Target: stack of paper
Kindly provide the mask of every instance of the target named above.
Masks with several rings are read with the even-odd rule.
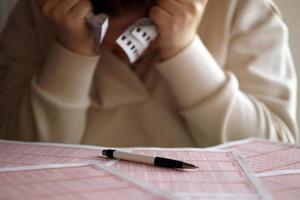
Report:
[[[25,143],[0,140],[0,199],[54,199],[52,200],[69,199],[104,199],[173,199],[172,195],[167,195],[156,187],[150,186],[144,183],[139,182],[112,170],[104,167],[103,165],[111,161],[100,156],[102,148],[98,147],[79,145],[46,144],[38,143]]]
[[[232,152],[216,151],[208,151],[192,149],[175,149],[171,150],[159,149],[133,149],[133,152],[147,155],[165,157],[185,161],[189,163],[194,164],[200,168],[196,170],[186,171],[177,171],[170,169],[165,169],[124,161],[118,161],[112,166],[115,168],[122,171],[136,179],[143,180],[159,187],[164,190],[172,193],[179,197],[186,199],[265,199],[269,199],[268,193],[264,191],[262,186],[255,176],[249,171],[246,165],[240,157]]]
[[[279,200],[299,200],[300,196],[300,147],[296,145],[285,144],[276,142],[272,142],[267,140],[261,139],[252,138],[246,140],[234,142],[222,145],[215,147],[218,149],[224,149],[233,151],[238,152],[252,170],[256,172],[256,176],[260,178],[264,185],[269,191],[274,199]]]
[[[236,142],[228,143],[224,145],[217,146],[216,148],[219,149],[234,151],[238,152],[253,171],[257,173],[265,172],[274,170],[293,169],[300,169],[300,147],[295,145],[279,143],[261,139],[252,138],[250,139]]]
[[[211,200],[228,199],[236,200],[241,199],[257,200],[264,199],[282,199],[293,200],[299,199],[300,193],[300,147],[256,139],[250,139],[242,141],[234,142],[208,149],[202,150],[194,148],[176,149],[150,148],[133,148],[124,150],[140,154],[165,157],[181,160],[197,165],[200,169],[194,170],[176,170],[129,162],[107,159],[100,156],[104,147],[98,147],[79,145],[70,145],[16,142],[0,140],[0,199],[207,199]]]
[[[300,196],[300,169],[296,170],[284,170],[269,172],[256,175],[261,179],[263,183],[271,193],[275,200],[299,200]]]
[[[88,163],[103,164],[109,161],[101,156],[101,148],[97,147],[80,145],[67,145],[55,144],[33,143],[28,143],[16,142],[0,140],[0,167],[12,167],[33,165],[50,164],[80,163]]]
[[[66,199],[78,200],[87,199],[105,199],[109,200],[114,199],[129,199],[127,200],[137,199],[154,200],[171,199],[171,196],[164,194],[155,188],[142,183],[140,183],[102,166],[90,165],[84,165],[80,164],[74,165],[71,164],[67,165],[52,165],[40,166],[0,169],[0,199],[20,199],[24,200],[41,199],[65,200]]]

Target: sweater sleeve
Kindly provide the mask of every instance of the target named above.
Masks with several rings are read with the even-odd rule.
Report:
[[[38,135],[40,141],[72,143],[80,143],[84,134],[86,122],[86,112],[90,104],[89,93],[93,78],[94,73],[98,62],[98,56],[90,57],[79,55],[66,49],[57,43],[55,43],[52,48],[40,73],[36,78],[32,78],[31,83],[31,103],[33,115]]]
[[[250,137],[258,137],[294,143],[298,140],[298,131],[296,123],[296,78],[293,64],[288,44],[288,32],[286,26],[268,1],[258,1],[248,0],[239,3],[233,24],[226,66],[222,67],[218,65],[198,36],[189,46],[176,56],[169,60],[158,65],[158,69],[177,99],[181,112],[194,139],[199,146],[208,146],[239,139]]]
[[[1,72],[0,83],[0,137],[7,139],[34,141],[77,143],[81,141],[85,127],[86,113],[89,103],[88,93],[99,57],[84,57],[71,52],[65,49],[57,43],[54,44],[46,59],[42,57],[38,43],[38,39],[36,27],[33,19],[32,12],[33,5],[31,0],[21,0],[17,5],[9,20],[0,40],[0,68]]]

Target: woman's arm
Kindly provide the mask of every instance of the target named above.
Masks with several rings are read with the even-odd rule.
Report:
[[[207,146],[238,139],[250,137],[260,137],[294,143],[298,138],[298,133],[295,116],[296,106],[296,80],[294,68],[288,45],[288,31],[280,18],[269,6],[268,2],[252,0],[238,2],[231,35],[227,61],[224,72],[206,48],[199,37],[196,37],[192,43],[178,55],[158,66],[160,72],[177,98],[179,106],[183,109],[181,113],[185,119],[196,142],[202,146]],[[227,77],[222,84],[222,76]]]
[[[46,59],[41,55],[35,21],[32,15],[34,7],[32,0],[21,0],[18,4],[11,17],[2,35],[0,42],[0,68],[1,72],[0,93],[0,104],[1,108],[0,117],[0,137],[8,139],[50,141],[61,142],[80,143],[85,128],[86,112],[89,105],[89,100],[88,93],[99,57],[97,56],[83,56],[72,52],[66,49],[55,41]],[[37,80],[44,82],[42,87]],[[48,91],[48,88],[57,88]]]

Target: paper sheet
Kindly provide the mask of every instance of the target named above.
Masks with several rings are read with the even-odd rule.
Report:
[[[143,199],[148,200],[171,199],[171,196],[165,194],[157,189],[145,184],[139,183],[117,172],[102,166],[78,164],[70,164],[66,165],[51,165],[4,169],[0,169],[0,199],[8,199],[13,200],[17,199],[28,200],[42,199],[55,200],[68,200],[66,199],[79,200],[85,199],[89,200],[98,199],[104,200],[105,199],[111,200],[124,199]]]
[[[272,172],[259,174],[257,175],[268,189],[275,200],[299,200],[300,196],[300,169],[296,170],[286,170],[274,171]]]
[[[124,161],[118,161],[111,166],[133,177],[153,184],[166,191],[175,193],[179,197],[186,199],[268,199],[271,197],[264,190],[257,178],[248,171],[247,167],[240,157],[231,152],[217,151],[206,151],[186,149],[174,149],[170,150],[162,149],[134,149],[135,153],[172,158],[188,162],[197,165],[200,169],[185,171],[161,168],[153,166]]]
[[[133,63],[137,61],[144,52],[149,46],[152,41],[157,37],[158,33],[156,26],[150,18],[142,18],[128,28],[125,32],[120,35],[116,42],[123,50],[126,54],[127,55],[130,62],[131,63]]]
[[[272,142],[267,140],[252,138],[247,140],[229,143],[215,147],[215,148],[220,149],[233,150],[239,152],[242,157],[253,171],[257,173],[266,172],[274,170],[293,169],[300,169],[300,147],[293,145]]]
[[[0,140],[0,167],[12,167],[32,165],[49,164],[74,163],[105,163],[109,161],[104,158],[100,157],[102,148],[100,147],[77,145],[48,144],[42,143],[31,143],[15,142]]]

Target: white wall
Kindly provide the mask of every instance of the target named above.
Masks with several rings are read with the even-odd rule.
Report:
[[[290,32],[290,43],[295,63],[298,76],[298,123],[300,128],[300,85],[299,87],[300,81],[300,0],[274,0],[280,8],[284,18],[286,22],[289,26]]]

